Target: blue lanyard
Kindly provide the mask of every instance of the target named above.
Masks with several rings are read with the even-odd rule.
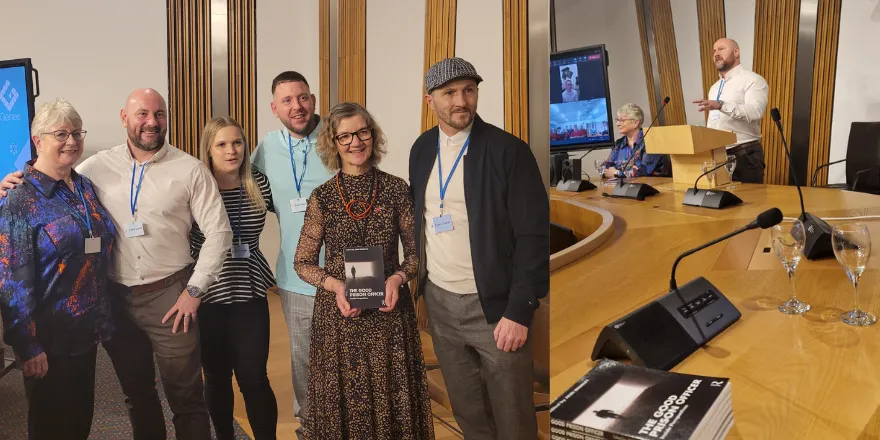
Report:
[[[239,239],[239,245],[241,242],[241,218],[243,206],[242,201],[243,185],[239,185],[238,202],[238,206],[237,217],[236,222],[232,224],[233,229],[234,237]]]
[[[307,159],[311,144],[308,137],[304,138],[307,144],[303,160],[303,167],[302,174],[298,179],[297,174],[296,166],[293,154],[293,148],[292,137],[288,132],[289,147],[291,163],[296,189],[299,197],[302,198],[301,190],[303,181],[306,173]]]
[[[86,224],[90,237],[93,237],[88,205],[86,202],[83,191],[77,184],[74,179],[74,194],[79,195],[81,201],[83,205],[85,212],[85,216],[82,215],[79,210],[70,204],[67,200],[61,199],[70,209],[82,222]]]
[[[716,99],[716,101],[721,99],[720,98],[721,94],[725,84],[725,82],[723,78],[720,83]]]
[[[131,183],[130,190],[130,204],[132,217],[134,217],[142,181],[143,179],[145,169],[147,164],[145,163],[141,168],[140,176],[138,182],[136,191],[135,193],[134,186],[134,179],[137,163],[133,164]]]
[[[440,186],[440,208],[442,212],[444,206],[445,194],[451,179],[469,143],[469,136],[468,136],[458,155],[458,156],[444,184],[443,180],[441,158],[440,141],[438,138],[437,154],[438,170],[438,179]]]

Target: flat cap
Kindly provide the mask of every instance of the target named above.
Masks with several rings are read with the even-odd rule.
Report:
[[[426,93],[430,94],[434,90],[447,83],[456,79],[469,78],[475,80],[478,85],[483,80],[477,73],[473,65],[461,58],[454,57],[452,58],[447,58],[436,63],[430,67],[426,75],[425,83]]]

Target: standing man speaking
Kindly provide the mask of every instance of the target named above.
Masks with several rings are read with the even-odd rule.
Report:
[[[737,155],[736,165],[732,179],[745,183],[764,183],[764,155],[761,143],[761,120],[768,103],[768,85],[764,78],[742,66],[740,62],[740,49],[735,40],[723,38],[715,42],[713,49],[713,56],[720,78],[709,90],[709,98],[715,99],[693,101],[701,112],[709,111],[707,128],[731,131],[736,134],[737,142],[727,147],[727,155]]]

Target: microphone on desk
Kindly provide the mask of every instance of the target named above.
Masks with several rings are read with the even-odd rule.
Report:
[[[693,188],[686,191],[682,204],[685,205],[706,207],[720,209],[740,204],[744,201],[734,194],[727,191],[711,189],[702,190],[697,187],[701,178],[742,157],[753,153],[751,152],[743,152],[742,150],[734,154],[735,158],[729,159],[702,173],[696,180]]]
[[[580,179],[581,169],[581,160],[599,147],[591,147],[577,159],[567,158],[562,161],[563,168],[560,173],[561,180],[556,184],[556,189],[562,191],[575,192],[579,192],[596,188],[595,184],[587,180]],[[572,180],[565,180],[565,171],[569,171]]]
[[[778,108],[771,108],[771,116],[780,134],[782,141],[789,163],[790,172],[796,186],[798,192],[802,214],[797,218],[803,223],[805,234],[805,245],[802,253],[810,260],[825,258],[833,255],[833,250],[831,240],[832,227],[818,216],[805,212],[804,201],[801,188],[797,178],[791,156],[781,124],[781,117]]]
[[[730,326],[742,316],[732,302],[704,277],[699,277],[680,287],[675,282],[675,272],[678,264],[683,258],[738,234],[756,228],[769,228],[781,222],[783,217],[780,209],[774,208],[759,214],[757,219],[745,226],[710,242],[684,252],[674,261],[670,283],[670,291],[658,299],[615,321],[603,328],[593,349],[591,359],[628,357],[634,364],[661,370],[669,370]]]
[[[630,198],[642,201],[648,196],[655,195],[659,193],[656,189],[647,184],[639,183],[626,183],[625,171],[633,161],[636,155],[634,150],[633,153],[626,163],[618,171],[618,184],[613,189],[611,194],[603,193],[605,197],[626,198]],[[643,141],[644,140],[670,100],[668,96],[663,99],[661,107],[642,137]]]

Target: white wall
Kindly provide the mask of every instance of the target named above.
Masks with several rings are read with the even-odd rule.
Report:
[[[472,63],[484,81],[479,86],[478,112],[483,120],[499,127],[504,128],[503,42],[503,5],[501,1],[473,0],[457,0],[456,42],[455,55]],[[425,52],[423,46],[419,53]]]
[[[880,41],[880,0],[845,0],[842,4],[833,108],[830,153],[830,161],[842,159],[846,157],[847,143],[851,123],[857,121],[880,121],[880,85],[877,74],[880,69],[880,58],[865,55],[873,51],[874,42]],[[830,166],[828,183],[845,183],[845,163]]]
[[[673,15],[673,21],[682,87],[683,100],[687,124],[701,126],[705,126],[704,113],[696,111],[696,105],[692,104],[693,100],[703,99],[701,58],[699,42],[699,29],[696,4],[693,0],[671,0],[671,7]]]
[[[31,58],[34,68],[39,71],[41,96],[35,99],[35,109],[54,98],[63,98],[71,102],[83,118],[83,128],[88,131],[83,159],[99,151],[125,142],[126,134],[118,114],[128,94],[135,88],[153,87],[168,99],[167,25],[165,1],[146,2],[131,0],[110,1],[102,0],[82,0],[74,2],[65,0],[23,1],[3,0],[0,31],[0,60],[23,58]],[[137,25],[133,27],[132,20],[136,16]]]
[[[261,0],[256,3],[257,77],[257,133],[260,138],[270,131],[284,127],[273,114],[270,105],[272,100],[271,83],[275,76],[284,71],[293,70],[303,74],[308,82],[312,93],[318,98],[320,89],[319,50],[319,2],[310,0]],[[280,243],[280,234],[277,217],[269,212],[260,243],[260,247],[274,274]],[[251,140],[256,146],[259,139]]]
[[[407,180],[409,154],[412,144],[421,133],[421,109],[424,93],[424,59],[425,1],[401,2],[397,0],[370,0],[367,9],[366,68],[367,76],[366,93],[368,109],[386,134],[388,152],[380,165],[383,170]],[[481,98],[479,110],[484,109]]]
[[[741,63],[747,70],[752,70],[754,57],[755,14],[756,6],[756,0],[725,0],[725,19],[727,37],[735,40],[739,44],[741,53]],[[843,3],[850,2],[848,0]]]

